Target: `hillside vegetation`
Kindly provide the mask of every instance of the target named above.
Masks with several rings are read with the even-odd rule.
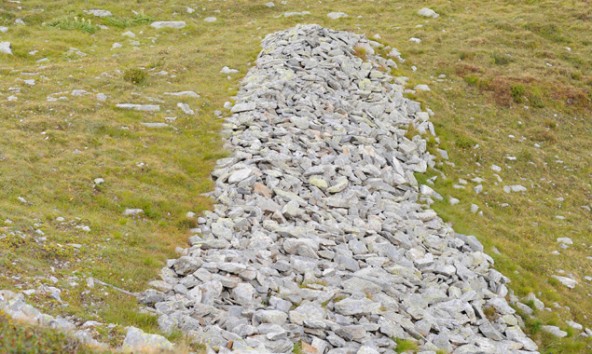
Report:
[[[116,346],[122,340],[122,326],[132,325],[157,333],[156,317],[141,311],[134,297],[101,284],[103,282],[131,292],[141,292],[189,236],[197,215],[210,207],[212,201],[203,195],[213,187],[209,174],[217,159],[226,156],[219,130],[228,111],[224,108],[260,50],[260,41],[266,34],[301,23],[316,23],[331,28],[356,32],[399,50],[405,60],[393,74],[409,77],[408,87],[426,83],[431,90],[408,93],[433,111],[439,141],[430,141],[432,152],[440,158],[439,170],[417,177],[444,197],[432,207],[459,232],[476,235],[496,262],[496,268],[511,279],[510,287],[520,299],[532,292],[547,306],[525,319],[529,333],[546,353],[583,353],[592,351],[592,342],[565,323],[571,320],[592,329],[592,46],[592,4],[588,1],[389,1],[275,1],[275,7],[265,6],[266,1],[106,1],[4,1],[0,7],[1,42],[10,42],[13,55],[0,55],[0,289],[25,290],[47,285],[62,290],[58,298],[37,291],[27,299],[48,313],[68,315],[80,322],[90,320],[121,325],[114,328],[98,328],[100,337]],[[0,339],[29,348],[38,348],[37,338],[0,316]],[[159,111],[149,112],[117,108],[122,103],[159,105]],[[155,29],[149,25],[154,21],[186,21],[186,28]],[[569,333],[565,338],[555,338],[540,329],[547,324],[557,325]],[[53,334],[47,339],[71,352],[77,347],[68,340]],[[441,15],[437,19],[421,17],[416,12],[427,5]],[[552,276],[570,277],[578,282],[572,290]],[[111,17],[96,17],[84,10],[109,9]],[[504,186],[524,186],[526,191],[507,193]],[[342,11],[349,16],[331,20],[328,12]],[[195,91],[200,97],[170,95],[182,91]],[[556,242],[561,236],[571,238],[572,245]],[[235,73],[221,74],[223,66],[239,70]],[[310,13],[285,17],[286,11]],[[449,158],[445,160],[437,149],[447,150]]]

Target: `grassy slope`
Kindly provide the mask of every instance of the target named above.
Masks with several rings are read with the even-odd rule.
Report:
[[[573,319],[592,328],[590,286],[583,276],[592,276],[590,212],[580,207],[591,201],[592,152],[590,103],[592,55],[590,5],[583,1],[429,1],[294,1],[268,10],[261,1],[194,2],[149,0],[134,2],[90,1],[86,2],[29,0],[20,5],[5,2],[0,10],[0,24],[11,27],[0,39],[13,42],[14,57],[0,56],[0,181],[0,218],[14,221],[2,226],[0,245],[0,288],[28,288],[47,282],[49,274],[56,276],[66,307],[43,297],[34,299],[50,312],[69,312],[78,317],[155,329],[154,317],[138,314],[134,299],[98,286],[88,290],[84,278],[91,276],[134,292],[143,289],[178,245],[183,245],[193,222],[184,216],[187,211],[199,212],[210,207],[210,201],[199,195],[212,187],[207,177],[216,159],[224,155],[217,133],[221,122],[214,115],[230,97],[259,50],[259,41],[265,34],[305,21],[382,37],[381,42],[397,47],[407,60],[396,73],[411,77],[412,83],[428,83],[433,91],[416,97],[436,112],[434,123],[454,166],[443,164],[441,168],[447,178],[437,178],[435,188],[446,197],[453,196],[462,200],[456,207],[441,202],[434,207],[461,232],[476,234],[496,260],[497,268],[512,279],[512,287],[519,296],[534,290],[550,308],[556,301],[560,307],[538,314],[540,321],[565,326],[563,320]],[[548,352],[586,352],[591,344],[578,338],[554,339],[541,334],[539,321],[531,321],[528,328]],[[151,98],[158,100],[162,110],[154,114],[124,112],[113,107],[120,102],[150,103]],[[162,20],[185,20],[189,25],[183,30],[155,30],[146,25],[146,17]],[[73,17],[91,19],[82,9],[107,8],[117,17],[116,22],[92,18],[92,23],[77,20]],[[565,289],[550,277],[560,268],[580,281],[574,290]],[[459,178],[469,179],[483,177],[484,194],[474,194],[471,181],[465,191],[452,188]],[[148,76],[143,84],[125,82],[124,71],[140,67]],[[139,122],[159,122],[176,115],[175,129],[148,129]],[[570,236],[576,244],[555,257],[549,253],[558,248],[556,237]],[[195,89],[201,99],[173,98],[163,92]],[[182,100],[200,111],[194,118],[183,115],[175,106]],[[425,19],[414,14],[425,5],[442,14],[438,19]],[[507,184],[521,184],[529,188],[525,194],[505,194],[501,188]],[[124,208],[143,208],[147,213],[141,218],[122,217]],[[218,71],[224,64],[241,71],[229,80]],[[329,11],[345,11],[350,17],[333,22],[325,16]],[[279,16],[283,11],[311,11],[305,18]],[[67,93],[75,88],[92,92],[93,96],[72,97]],[[136,49],[122,33],[133,30],[140,45]],[[7,102],[11,87],[21,87],[17,102]],[[468,212],[471,202],[481,206],[483,217]],[[57,92],[68,101],[47,102],[47,96]],[[490,168],[491,164],[502,166],[499,183]],[[44,231],[46,242],[35,242],[35,229]],[[93,94],[103,92],[110,98],[99,104]],[[92,180],[102,176],[106,183],[94,189]],[[14,18],[22,18],[28,26],[12,26]],[[87,54],[84,58],[67,51],[73,47]],[[21,79],[37,79],[34,87],[27,87]],[[205,16],[217,16],[217,23],[203,22]],[[421,45],[408,42],[410,36],[423,39]],[[96,24],[109,24],[110,30],[96,30]],[[123,43],[123,48],[111,50],[113,42]],[[186,5],[197,9],[192,15],[185,12]],[[89,225],[90,233],[75,227]],[[19,203],[18,196],[24,197],[30,204]],[[517,156],[517,161],[506,160],[507,155]],[[45,56],[50,62],[35,63]],[[494,245],[502,255],[491,252]],[[68,244],[81,244],[80,250]]]
[[[21,324],[16,324],[0,313],[0,347],[3,353],[61,353],[65,354],[76,353],[80,354],[85,353],[98,353],[90,348],[82,345],[75,340],[55,331]]]

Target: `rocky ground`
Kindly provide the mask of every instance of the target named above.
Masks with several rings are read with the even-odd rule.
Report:
[[[419,103],[403,98],[403,86],[394,83],[389,71],[398,64],[374,54],[379,44],[352,33],[332,31],[315,25],[305,25],[267,36],[257,61],[244,80],[225,127],[232,156],[220,161],[213,173],[216,182],[214,211],[206,213],[183,255],[162,270],[162,280],[153,281],[141,300],[156,310],[162,331],[170,332],[177,328],[219,351],[292,352],[297,342],[304,353],[393,353],[397,344],[411,340],[424,352],[481,353],[534,352],[538,347],[521,330],[521,319],[507,303],[506,278],[492,267],[493,262],[476,238],[456,233],[423,202],[431,197],[422,194],[413,174],[434,165],[434,157],[426,152],[426,141],[419,136],[405,137],[408,126],[435,136],[429,113]]]

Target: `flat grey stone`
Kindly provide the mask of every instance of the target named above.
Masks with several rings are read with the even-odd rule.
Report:
[[[349,16],[345,13],[341,12],[331,12],[327,14],[327,18],[328,16],[330,19],[334,20],[346,17]]]
[[[562,276],[553,275],[552,277],[556,279],[563,285],[571,289],[575,288],[576,284],[577,286],[577,281],[571,278]]]
[[[288,317],[288,315],[284,312],[276,310],[260,310],[255,313],[254,316],[259,322],[266,323],[276,324],[280,325],[285,323]]]
[[[168,28],[172,28],[177,29],[184,28],[186,25],[185,21],[156,21],[150,24],[150,26],[157,29]]]
[[[0,53],[6,54],[9,55],[13,55],[10,42],[0,42]]]
[[[112,16],[112,13],[110,11],[101,9],[92,9],[90,10],[85,10],[84,12],[88,14],[92,15],[96,17],[108,17]]]
[[[540,328],[543,330],[543,331],[552,335],[559,338],[562,338],[567,336],[567,332],[564,331],[559,328],[560,327],[548,325],[545,325]]]
[[[371,314],[379,310],[380,306],[380,303],[376,303],[366,298],[358,299],[354,299],[348,298],[335,303],[335,310],[339,313],[343,315],[352,315],[367,314]]]
[[[256,108],[256,104],[254,103],[241,103],[234,105],[231,110],[232,113],[238,113],[250,111],[254,110]]]
[[[438,18],[439,16],[440,15],[433,10],[429,8],[425,7],[423,8],[422,8],[418,11],[418,15],[425,17],[434,18]]]
[[[228,180],[229,183],[237,183],[242,181],[249,177],[252,173],[252,169],[246,168],[247,169],[242,169],[234,171],[229,177]]]
[[[138,111],[149,112],[156,112],[160,111],[160,107],[159,105],[149,104],[136,104],[126,103],[122,103],[120,104],[116,104],[116,107],[122,109]]]
[[[126,336],[122,345],[123,350],[133,351],[142,350],[148,347],[153,348],[159,350],[173,350],[173,345],[165,338],[159,335],[151,334],[147,334],[137,328],[133,327],[128,327]]]

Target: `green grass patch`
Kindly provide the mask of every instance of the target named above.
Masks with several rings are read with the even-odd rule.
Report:
[[[394,339],[396,343],[395,351],[398,353],[415,352],[419,349],[419,347],[416,342],[408,339],[403,339],[397,338],[395,339]]]
[[[148,77],[145,71],[141,69],[137,68],[132,68],[126,70],[123,77],[125,81],[138,85],[145,83]]]
[[[51,329],[41,328],[14,322],[4,314],[0,312],[0,347],[4,353],[61,353],[68,354],[99,353],[96,349],[85,346],[75,339]]]
[[[131,17],[123,17],[111,16],[103,18],[103,23],[108,26],[124,29],[125,28],[138,26],[148,24],[154,21],[153,18],[142,13],[141,13]]]
[[[74,16],[75,17],[68,16],[48,22],[47,26],[55,28],[62,30],[76,30],[87,33],[92,34],[96,32],[99,29],[97,25],[93,24],[91,20],[86,18]]]

